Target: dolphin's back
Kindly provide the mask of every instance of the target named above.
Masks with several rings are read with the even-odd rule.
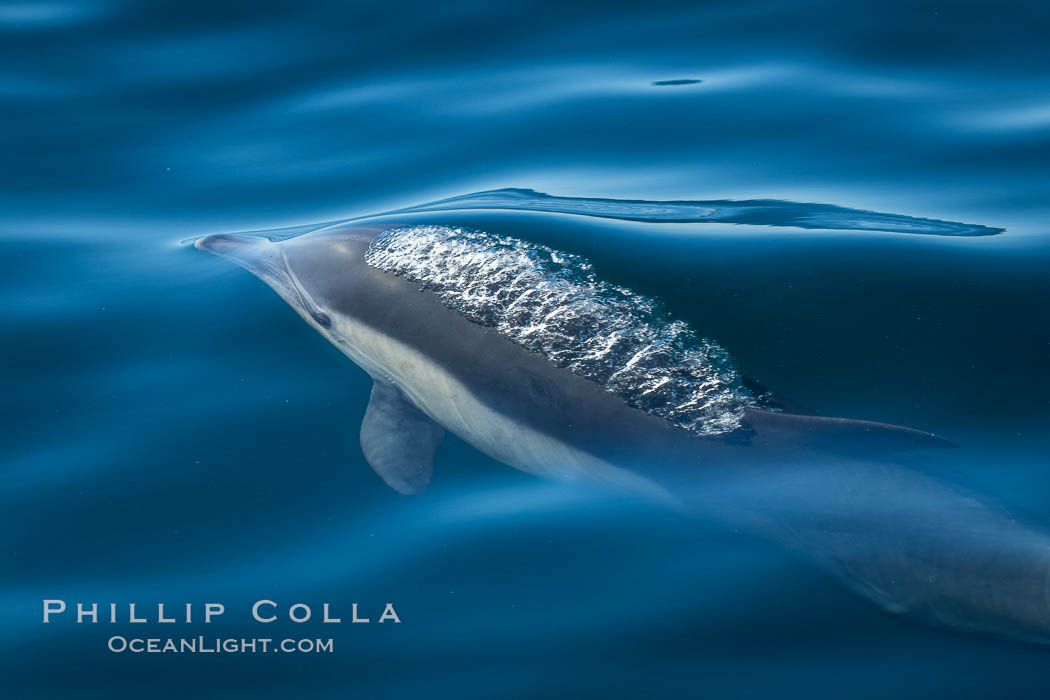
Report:
[[[683,466],[696,467],[741,459],[741,451],[782,450],[794,447],[839,450],[860,446],[880,452],[936,445],[944,442],[927,433],[878,423],[793,415],[746,407],[739,428],[726,434],[703,436],[626,403],[622,397],[591,380],[558,366],[540,352],[531,351],[489,326],[472,321],[442,301],[433,290],[364,262],[378,228],[322,231],[290,243],[287,257],[295,275],[309,280],[315,301],[425,357],[432,367],[452,377],[486,408],[515,423],[609,462],[651,475],[660,482],[678,479]],[[454,431],[443,414],[448,405],[428,411],[437,422]],[[401,387],[408,394],[414,393],[411,386]]]
[[[527,349],[619,396],[625,403],[699,435],[721,435],[738,428],[745,408],[756,404],[726,349],[699,334],[689,324],[674,318],[659,301],[600,278],[587,258],[524,240],[476,230],[444,226],[412,226],[387,230],[373,240],[365,256],[369,265],[425,286],[450,308]]]

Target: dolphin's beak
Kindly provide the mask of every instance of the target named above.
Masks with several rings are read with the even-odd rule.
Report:
[[[212,234],[197,240],[194,245],[197,249],[211,252],[239,263],[242,258],[254,255],[271,243],[267,239],[258,237],[233,234]]]
[[[231,234],[215,234],[197,240],[194,244],[195,248],[213,253],[231,261],[252,273],[276,291],[291,305],[323,328],[329,328],[331,323],[330,317],[318,308],[298,284],[289,269],[281,245],[262,237]]]
[[[271,285],[287,276],[285,263],[277,245],[264,237],[227,234],[213,234],[197,240],[194,244],[195,248],[213,253],[229,260],[251,272]]]

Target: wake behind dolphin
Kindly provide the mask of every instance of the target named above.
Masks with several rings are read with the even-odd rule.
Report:
[[[724,349],[669,316],[656,301],[598,279],[585,259],[504,236],[442,226],[388,227],[343,224],[280,241],[244,235],[213,235],[195,243],[251,271],[274,289],[314,328],[373,378],[374,385],[359,437],[366,460],[387,484],[405,495],[422,492],[431,480],[435,455],[447,430],[497,461],[544,478],[591,481],[640,494],[725,527],[772,539],[800,552],[879,607],[955,627],[1043,641],[1050,639],[1050,538],[970,496],[921,474],[871,458],[907,449],[944,446],[946,441],[923,431],[866,421],[795,414],[775,409],[752,392]]]

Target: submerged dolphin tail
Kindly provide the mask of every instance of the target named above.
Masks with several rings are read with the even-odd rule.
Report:
[[[825,453],[778,454],[752,463],[735,463],[713,474],[701,475],[685,495],[691,511],[715,528],[748,533],[781,544],[841,582],[853,592],[891,614],[955,630],[983,633],[1026,642],[1050,644],[1050,533],[1020,522],[1001,509],[956,487],[891,463],[848,458]]]
[[[893,465],[828,456],[811,455],[794,460],[779,471],[746,474],[731,494],[734,502],[761,532],[799,552],[885,610],[950,628],[968,630],[1039,643],[1050,643],[1050,534],[1012,519],[1007,513],[947,484]]]

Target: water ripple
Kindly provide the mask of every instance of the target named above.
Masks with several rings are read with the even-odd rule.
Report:
[[[698,79],[671,79],[667,80],[652,81],[651,85],[656,86],[678,86],[693,85],[701,83],[702,81]]]

